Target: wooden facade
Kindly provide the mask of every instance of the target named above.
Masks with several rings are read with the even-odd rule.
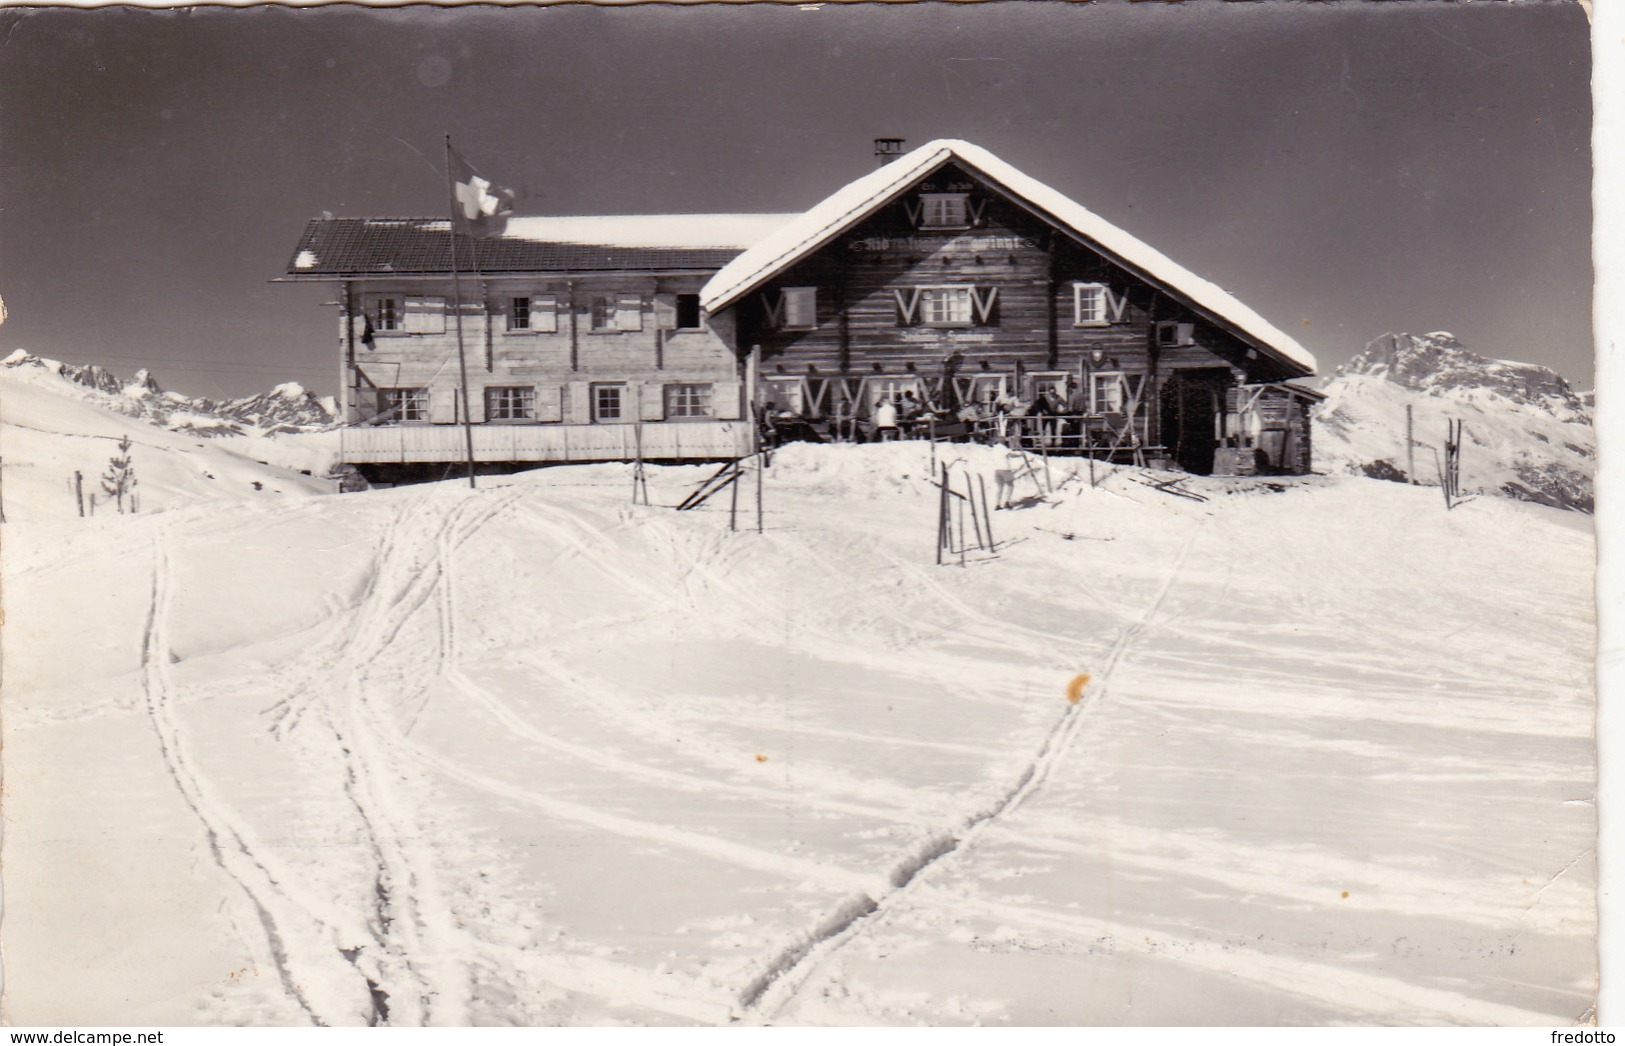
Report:
[[[908,389],[935,407],[955,409],[994,398],[1031,404],[1041,390],[1093,419],[1124,415],[1141,449],[1191,471],[1211,472],[1237,387],[1301,376],[1305,370],[1272,357],[1154,280],[1133,272],[1043,218],[971,169],[950,163],[738,301],[739,338],[759,351],[764,396],[813,416],[869,415],[878,397]]]
[[[1035,182],[1019,191],[1025,177],[966,143],[942,142],[915,151],[860,179],[801,216],[714,216],[762,221],[731,245],[596,246],[538,236],[459,244],[460,304],[475,458],[487,462],[729,459],[750,452],[761,411],[797,415],[816,432],[861,433],[878,399],[909,391],[945,420],[985,405],[1018,411],[1044,393],[1083,435],[1102,432],[1136,455],[1197,472],[1236,469],[1247,449],[1247,470],[1307,471],[1308,417],[1287,381],[1311,373],[1313,359],[1239,303]],[[331,281],[339,290],[345,461],[373,470],[460,460],[465,453],[448,222],[425,219],[329,219],[311,223],[287,273],[290,279]],[[571,219],[623,230],[641,219]],[[652,216],[648,226],[679,220],[703,229],[699,216]]]

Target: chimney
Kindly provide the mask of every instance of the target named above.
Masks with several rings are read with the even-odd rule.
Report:
[[[875,138],[874,143],[875,156],[881,166],[895,159],[903,153],[903,145],[906,139],[900,138]]]

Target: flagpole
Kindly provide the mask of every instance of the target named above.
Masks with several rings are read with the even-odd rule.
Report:
[[[453,171],[451,139],[448,132],[445,136],[446,166],[450,228],[451,273],[453,285],[453,307],[460,379],[460,392],[467,461],[467,476],[471,490],[475,487],[475,474],[474,453],[468,391],[468,382],[462,320],[460,286],[457,257],[457,203]]]

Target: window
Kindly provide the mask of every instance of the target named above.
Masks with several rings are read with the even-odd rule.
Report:
[[[379,419],[386,421],[406,421],[411,422],[428,420],[428,390],[424,388],[378,388]]]
[[[1091,375],[1090,414],[1122,413],[1124,401],[1124,375],[1119,372],[1099,372]]]
[[[798,377],[769,377],[764,379],[764,390],[763,400],[765,408],[771,412],[778,413],[804,414],[807,401],[805,380]]]
[[[669,384],[664,386],[665,414],[666,418],[703,418],[713,416],[712,400],[713,396],[713,386],[707,382],[703,384]]]
[[[625,385],[618,384],[595,384],[591,386],[592,420],[598,422],[612,422],[625,420],[624,403]]]
[[[1103,326],[1109,323],[1107,293],[1105,285],[1097,283],[1074,283],[1075,305],[1074,326]]]
[[[972,322],[972,287],[929,287],[922,288],[920,301],[922,325],[937,327],[959,327],[970,326]]]
[[[699,294],[676,294],[675,299],[675,328],[685,330],[700,329],[702,325],[701,319],[700,298]]]
[[[591,300],[591,314],[590,329],[595,332],[624,331],[642,330],[642,296],[637,294],[620,294],[616,295],[596,295]]]
[[[981,374],[971,378],[964,392],[966,404],[983,404],[1004,399],[1007,394],[1007,376],[1002,374]]]
[[[1032,379],[1032,394],[1034,399],[1043,394],[1048,394],[1050,398],[1058,404],[1064,405],[1067,400],[1068,375],[1063,373],[1051,373],[1049,374],[1033,374]]]
[[[557,329],[556,296],[551,294],[545,295],[515,296],[510,299],[507,317],[507,330],[511,332],[552,332]]]
[[[969,224],[967,213],[967,193],[948,193],[940,194],[928,193],[921,195],[920,227],[929,229],[934,228],[944,229],[967,228]]]
[[[816,328],[816,287],[786,287],[781,290],[781,329],[792,330],[810,330]]]
[[[863,399],[871,412],[883,400],[889,400],[895,403],[900,400],[905,392],[910,394],[918,401],[922,400],[920,381],[917,377],[900,376],[871,377],[864,380],[864,394]]]
[[[535,420],[535,389],[531,387],[489,387],[485,389],[486,401],[486,417],[488,421],[504,421]]]
[[[378,331],[395,331],[400,329],[399,299],[392,297],[381,297],[374,300],[372,309],[374,329]]]
[[[1157,323],[1157,344],[1162,347],[1172,347],[1193,344],[1194,325],[1190,323],[1184,323],[1172,321],[1162,321]]]

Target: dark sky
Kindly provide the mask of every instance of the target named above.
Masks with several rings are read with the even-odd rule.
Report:
[[[1583,386],[1592,382],[1588,38],[1584,15],[1573,3],[1055,4],[1028,1],[977,5],[473,8],[22,9],[0,10],[0,290],[9,311],[0,345],[131,373],[144,364],[167,386],[199,395],[240,395],[293,379],[326,394],[337,382],[336,316],[321,288],[276,284],[306,219],[319,216],[444,214],[443,133],[486,174],[518,190],[520,214],[801,210],[873,166],[872,137],[961,137],[982,145],[1223,286],[1316,352],[1326,373],[1384,331],[1450,329],[1483,355],[1545,363]]]

